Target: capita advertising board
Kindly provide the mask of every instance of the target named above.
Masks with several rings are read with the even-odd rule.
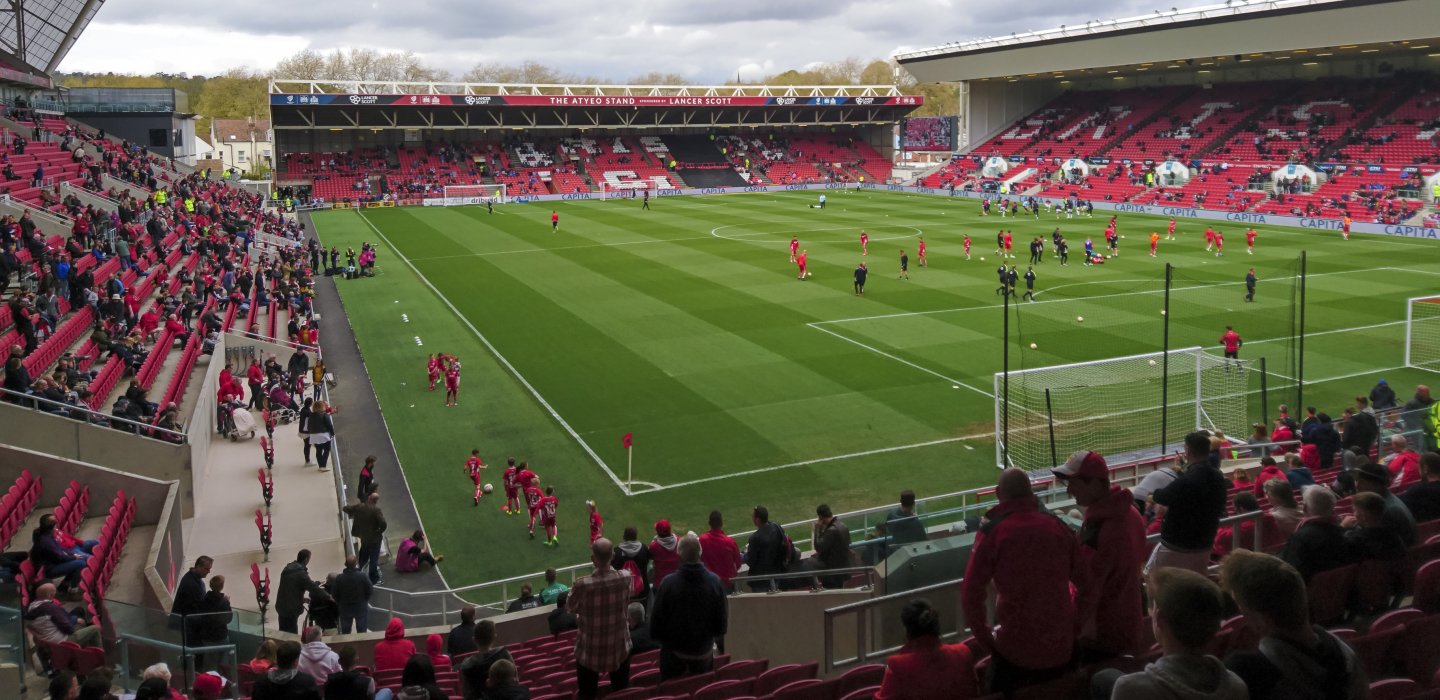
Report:
[[[1222,221],[1245,225],[1283,226],[1311,229],[1341,231],[1342,222],[1335,219],[1287,216],[1242,212],[1216,211],[1197,208],[1090,201],[1095,210],[1142,214],[1187,219]],[[1018,200],[1025,196],[874,183],[823,183],[717,188],[706,188],[649,190],[650,196],[655,197],[819,190],[858,189],[876,190],[956,198]],[[1415,226],[1352,222],[1351,232],[1440,240],[1440,229]],[[602,193],[575,193],[508,197],[505,202],[518,203],[591,199],[602,199]],[[425,206],[446,206],[458,198],[435,198],[422,201]],[[1059,197],[1037,197],[1042,200],[1061,201]]]
[[[826,96],[665,96],[501,95],[452,95],[350,94],[271,94],[270,99],[271,106],[413,106],[417,107],[458,106],[577,107],[735,107],[920,106],[924,104],[924,96],[880,96],[858,97]]]

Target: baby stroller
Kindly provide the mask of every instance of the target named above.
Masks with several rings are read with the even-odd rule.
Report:
[[[227,437],[233,442],[238,441],[242,435],[252,439],[255,435],[258,426],[252,414],[239,402],[227,402],[221,406],[222,420],[221,433]]]

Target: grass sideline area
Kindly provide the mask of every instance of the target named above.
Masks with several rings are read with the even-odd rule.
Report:
[[[724,512],[727,532],[749,531],[748,511],[763,503],[780,522],[807,519],[822,501],[839,512],[892,503],[906,487],[925,497],[995,482],[992,381],[1001,364],[1001,299],[996,294],[995,231],[1014,230],[1016,260],[1023,274],[1029,241],[1060,227],[1073,251],[1067,268],[1048,257],[1037,269],[1039,300],[1021,311],[1054,342],[1020,356],[1027,367],[1157,351],[1161,348],[1157,319],[1166,261],[1179,269],[1172,294],[1172,326],[1171,347],[1214,346],[1228,323],[1248,341],[1241,357],[1253,357],[1286,333],[1290,283],[1282,280],[1302,249],[1309,251],[1305,401],[1335,414],[1383,376],[1405,400],[1429,372],[1403,368],[1405,299],[1440,290],[1440,246],[1410,239],[1262,226],[1254,255],[1246,255],[1242,224],[1224,225],[1226,256],[1204,252],[1204,221],[1179,221],[1179,241],[1161,241],[1158,259],[1147,256],[1149,231],[1165,232],[1166,218],[1120,214],[1121,256],[1095,268],[1079,264],[1087,234],[1102,248],[1107,215],[1074,219],[981,217],[978,201],[870,191],[828,191],[827,209],[812,209],[816,192],[653,198],[649,212],[630,199],[454,208],[426,207],[319,212],[312,219],[327,248],[378,244],[378,275],[338,286],[419,511],[450,586],[458,586],[585,562],[589,536],[583,501],[596,499],[611,539],[633,524],[648,543],[654,522],[666,517],[678,532],[703,532],[711,509]],[[527,461],[559,498],[559,548],[527,539],[524,517],[501,514],[500,473],[508,456]],[[463,364],[460,407],[445,408],[443,390],[427,391],[424,362],[431,352],[455,354]],[[462,464],[472,448],[479,448],[498,492],[475,508]],[[616,482],[627,477],[621,435],[634,431],[634,479],[651,485],[627,497]],[[792,234],[808,252],[813,277],[802,283],[787,256]],[[852,271],[863,258],[872,270],[863,299],[852,294]],[[1256,303],[1243,303],[1245,272],[1253,265],[1261,281]],[[915,237],[924,234],[931,266],[917,266]],[[910,282],[897,279],[901,249],[910,256]],[[973,238],[972,260],[965,261],[961,241],[966,232]],[[861,258],[860,229],[870,233],[869,255]],[[552,209],[561,213],[559,232],[549,226]]]

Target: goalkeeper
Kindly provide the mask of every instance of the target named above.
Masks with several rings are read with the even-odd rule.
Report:
[[[818,205],[810,205],[810,208],[815,208],[824,209],[826,205],[826,195],[822,193],[819,197],[819,201]]]

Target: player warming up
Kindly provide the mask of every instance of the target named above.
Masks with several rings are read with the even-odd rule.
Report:
[[[1158,232],[1152,232],[1150,235],[1150,246],[1151,250],[1150,255],[1152,257],[1157,257],[1157,252],[1158,242],[1160,238]]]
[[[799,246],[798,237],[792,237],[792,241],[790,243],[790,257],[789,262],[792,264],[796,262]]]
[[[862,248],[862,256],[868,255],[868,242],[869,238],[867,233],[862,229],[860,236],[860,240]]]
[[[590,541],[592,546],[599,539],[603,536],[603,521],[599,513],[596,504],[593,500],[587,500],[585,503],[590,525]]]
[[[558,225],[559,219],[558,212],[552,210],[551,220],[552,222],[552,231],[558,231]]]
[[[1351,223],[1351,219],[1348,215],[1343,218],[1342,223],[1342,228],[1343,236],[1344,240],[1349,240],[1350,228]]]
[[[455,358],[450,357],[444,371],[445,379],[444,379],[446,394],[446,406],[458,405],[458,391],[460,379],[460,373],[461,365]]]
[[[1216,250],[1216,258],[1223,256],[1223,247],[1224,241],[1222,232],[1216,232],[1214,239]]]
[[[928,263],[926,251],[926,245],[922,237],[917,237],[918,242],[917,261],[918,266],[928,267]]]
[[[1207,228],[1204,234],[1204,237],[1207,245],[1206,250],[1208,253],[1212,249],[1216,235],[1213,228]]]
[[[540,500],[539,507],[541,524],[546,534],[546,546],[558,546],[558,536],[556,524],[556,513],[558,505],[558,500],[554,495],[554,486],[547,486],[545,490],[545,496]]]
[[[479,501],[483,494],[482,477],[482,470],[487,468],[478,456],[480,450],[474,449],[470,458],[465,461],[465,468],[466,472],[471,478],[475,486],[474,497],[474,505],[478,506]]]
[[[963,245],[965,256],[967,261],[971,259],[971,251],[972,241],[968,234],[964,234]]]
[[[540,513],[540,506],[544,496],[534,479],[524,486],[524,492],[530,516],[529,527],[530,539],[534,539],[534,528],[535,522]]]
[[[1257,237],[1257,233],[1253,228],[1246,230],[1247,253],[1253,255],[1253,251],[1256,237]]]
[[[800,254],[795,260],[799,270],[799,279],[803,281],[809,274],[807,270],[807,262],[808,250],[802,250]]]
[[[1092,261],[1094,257],[1093,240],[1088,235],[1084,243],[1085,253],[1085,260],[1084,265],[1089,266],[1093,264]]]
[[[1226,370],[1228,375],[1229,369],[1229,364],[1228,360],[1232,359],[1239,360],[1238,353],[1243,341],[1239,335],[1234,331],[1232,326],[1226,326],[1226,332],[1221,336],[1220,341],[1225,348],[1224,355],[1226,359]]]
[[[507,467],[502,474],[502,485],[506,498],[506,505],[502,507],[502,511],[508,515],[518,514],[520,509],[520,486],[517,480],[517,476],[520,470],[516,466],[514,458],[508,458]]]
[[[908,257],[903,249],[900,254],[900,275],[896,278],[909,281],[908,270]]]
[[[1003,233],[1003,245],[1005,257],[1011,258],[1015,257],[1012,251],[1013,249],[1013,234],[1008,230]]]
[[[430,386],[429,390],[434,392],[436,383],[441,377],[441,364],[434,354],[430,354],[427,366],[427,370]]]
[[[1175,240],[1176,220],[1173,218],[1169,221],[1166,238],[1168,240]]]

